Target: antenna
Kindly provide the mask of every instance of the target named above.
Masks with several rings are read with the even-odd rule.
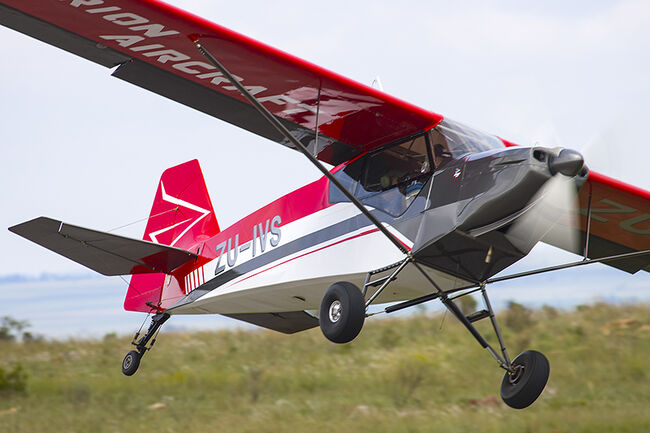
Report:
[[[384,90],[384,89],[379,76],[376,76],[374,80],[372,81],[371,86],[372,87],[377,89],[383,92]]]

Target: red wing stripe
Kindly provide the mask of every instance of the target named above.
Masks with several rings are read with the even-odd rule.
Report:
[[[273,114],[300,128],[314,129],[313,116],[317,111],[316,102],[323,98],[318,110],[320,117],[319,133],[350,146],[353,152],[373,149],[381,145],[429,128],[440,122],[441,116],[330,71],[157,0],[110,0],[90,0],[0,0],[0,8],[9,10],[10,17],[18,11],[25,15],[10,26],[44,41],[108,66],[120,66],[113,74],[135,84],[148,83],[144,87],[265,136],[272,137],[260,127],[234,120],[232,110],[244,112],[248,104],[242,106],[244,99],[210,64],[206,64],[188,36],[198,34],[203,46],[226,60],[226,64]],[[342,163],[334,145],[327,145],[317,154],[320,159],[333,164]],[[219,108],[207,110],[203,105],[208,98],[213,102]],[[126,27],[133,32],[125,33]]]

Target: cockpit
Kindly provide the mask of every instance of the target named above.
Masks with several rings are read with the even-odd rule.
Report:
[[[465,155],[504,147],[502,141],[496,137],[485,134],[450,120],[445,119],[432,129],[366,153],[355,159],[334,174],[343,185],[364,204],[381,210],[395,217],[403,214],[420,192],[433,173],[453,159],[458,159]],[[330,188],[330,203],[348,201],[333,184]]]
[[[503,143],[498,137],[484,133],[449,119],[444,119],[434,128],[428,132],[433,148],[439,143],[443,149],[451,154],[453,158],[458,159],[469,153],[477,153],[495,149],[501,149],[505,147]]]

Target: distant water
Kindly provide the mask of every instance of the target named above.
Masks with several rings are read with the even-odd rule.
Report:
[[[90,273],[74,275],[43,275],[36,278],[17,275],[0,277],[0,317],[7,315],[19,320],[27,320],[32,324],[31,331],[49,338],[82,338],[103,336],[107,333],[130,334],[139,328],[145,318],[144,314],[124,311],[122,306],[127,284],[118,277],[104,277]],[[531,307],[537,307],[546,304],[559,308],[569,309],[577,305],[599,301],[615,303],[650,302],[650,274],[643,272],[631,275],[600,265],[592,265],[491,285],[488,291],[495,310],[503,308],[510,299]],[[167,331],[177,329],[218,329],[251,326],[235,320],[215,315],[199,316],[176,316],[163,327]],[[514,267],[509,273],[532,268],[534,264],[525,262]],[[438,301],[427,304],[430,310],[442,309]]]
[[[144,321],[146,314],[124,311],[123,304],[127,284],[118,277],[104,277],[100,275],[83,274],[70,276],[50,275],[33,278],[22,276],[13,276],[0,278],[0,317],[8,315],[19,320],[26,320],[32,325],[29,331],[50,338],[79,338],[98,337],[113,332],[120,334],[130,334],[135,332]],[[175,316],[174,320],[165,325],[165,330],[184,329],[212,329],[229,328],[242,326],[242,322],[216,315],[203,316]]]

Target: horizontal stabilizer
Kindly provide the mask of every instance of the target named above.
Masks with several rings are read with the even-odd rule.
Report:
[[[9,228],[9,230],[19,235],[104,275],[121,275],[151,273],[170,273],[182,265],[197,258],[195,254],[182,249],[84,228],[64,223],[60,221],[45,217],[40,217],[32,220]]]

